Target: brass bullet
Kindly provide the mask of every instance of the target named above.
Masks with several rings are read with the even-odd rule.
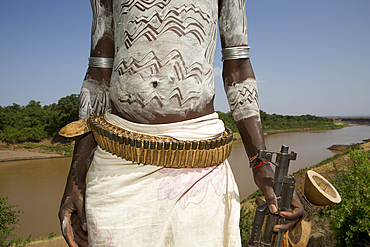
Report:
[[[129,156],[130,155],[128,160],[132,161],[133,163],[135,160],[135,138],[132,136],[129,137],[130,148],[130,152]]]
[[[205,167],[204,155],[205,141],[203,140],[202,139],[199,143],[199,149],[198,153],[197,162],[198,166],[196,167]]]
[[[195,166],[195,162],[197,161],[196,159],[198,155],[198,149],[197,151],[198,142],[196,141],[192,141],[192,150],[191,148],[192,160],[191,167],[193,168]]]
[[[141,152],[142,142],[140,138],[139,138],[135,140],[136,147],[135,154],[136,152],[136,157],[135,161],[139,164],[142,162],[140,162]]]
[[[120,134],[122,133],[118,134],[119,142],[119,155],[121,158],[125,158],[124,151],[124,139],[122,134]]]
[[[157,140],[157,159],[156,164],[157,166],[161,166],[162,164],[163,157],[162,159],[163,153],[162,155],[163,149],[163,141],[159,140],[158,142]]]
[[[191,164],[188,163],[191,161],[190,153],[191,143],[190,141],[186,141],[185,144],[185,159],[184,166],[188,168],[189,167],[191,167]]]
[[[210,159],[209,157],[211,165],[217,165],[217,163],[215,159],[215,152],[216,144],[216,140],[212,140],[211,143],[211,145],[210,150],[211,148],[210,155]]]
[[[184,141],[180,141],[178,144],[178,157],[177,166],[180,167],[185,167],[185,163],[183,162],[183,158],[184,148],[185,144]]]
[[[215,154],[216,152],[215,159],[217,164],[220,164],[221,162],[221,140],[220,138],[216,140],[216,145]]]
[[[179,164],[173,164],[174,161],[176,157],[178,143],[177,141],[173,141],[171,145],[170,163],[169,164],[170,167],[178,167]]]
[[[204,161],[204,167],[208,167],[211,162],[209,162],[210,150],[211,145],[211,141],[209,140],[207,140],[205,145],[204,158],[203,157]]]
[[[124,134],[124,155],[125,153],[124,158],[127,160],[129,160],[130,154],[129,156],[130,152],[130,140],[128,135],[126,134]]]
[[[156,142],[153,138],[150,142],[150,161],[149,161],[151,165],[152,165],[156,164],[154,163],[155,159],[154,160],[155,156]]]
[[[145,139],[144,138],[144,143],[143,148],[144,146],[143,155],[143,162],[141,163],[145,164],[149,164],[147,162],[147,155],[149,148],[149,140]]]
[[[169,159],[169,157],[168,157],[170,153],[170,147],[171,143],[170,140],[166,139],[164,143],[164,152],[163,150],[164,155],[163,162],[163,166],[167,166],[168,165],[167,163]]]

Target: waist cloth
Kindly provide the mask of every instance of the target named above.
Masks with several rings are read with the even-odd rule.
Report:
[[[239,227],[239,216],[240,212],[239,193],[235,180],[227,160],[218,165],[202,168],[167,168],[140,164],[120,158],[104,150],[98,146],[95,152],[92,168],[88,175],[86,194],[86,213],[88,229],[89,246],[99,247],[140,246],[147,247],[154,246],[158,247],[169,246],[181,247],[198,246],[204,247],[227,246],[241,246]],[[112,124],[128,130],[145,134],[174,138],[178,140],[199,140],[215,138],[224,131],[224,126],[217,113],[210,114],[199,118],[168,124],[145,125],[130,122],[108,112],[105,119]]]

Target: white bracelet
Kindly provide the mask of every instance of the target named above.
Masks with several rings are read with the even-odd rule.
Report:
[[[104,68],[113,68],[113,63],[114,59],[112,58],[95,57],[91,57],[87,60],[89,60],[89,67]]]
[[[222,50],[222,56],[223,54],[222,61],[223,63],[225,60],[229,60],[242,59],[250,58],[250,52],[249,54],[250,47],[248,46],[245,46],[241,47],[229,47]]]

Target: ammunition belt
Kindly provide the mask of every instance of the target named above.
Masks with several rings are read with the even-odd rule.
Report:
[[[233,135],[232,130],[228,128],[218,137],[210,140],[190,141],[180,141],[173,138],[168,138],[142,134],[129,131],[109,123],[102,114],[100,117],[91,116],[87,121],[90,126],[96,141],[101,148],[117,156],[130,161],[150,165],[173,168],[193,168],[208,167],[220,164],[230,156]]]

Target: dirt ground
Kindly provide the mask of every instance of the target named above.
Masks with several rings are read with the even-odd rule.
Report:
[[[317,214],[304,220],[311,221],[312,226],[311,231],[310,240],[307,246],[324,246],[328,247],[335,246],[335,242],[332,237],[329,226],[329,223],[324,220],[319,218]],[[62,237],[58,237],[51,240],[40,241],[31,243],[26,246],[28,247],[66,247],[67,245]],[[311,169],[324,176],[328,180],[335,179],[335,173],[334,169],[333,162],[331,162],[322,166]],[[38,150],[25,150],[8,147],[4,144],[0,142],[0,159],[4,156],[6,152],[21,152],[38,153]],[[334,161],[336,165],[338,170],[347,170],[348,165],[350,161],[349,155],[348,154],[338,158]],[[295,174],[296,181],[296,188],[299,188],[304,182],[305,176],[305,172],[302,172]],[[370,150],[370,141],[361,145],[362,149],[367,151]],[[51,140],[45,140],[43,144],[48,145],[53,144]],[[28,158],[33,155],[28,154]],[[251,205],[251,202],[247,202],[247,204]],[[27,157],[27,154],[24,154],[24,157]]]
[[[4,142],[0,141],[0,162],[5,161],[23,160],[34,159],[61,158],[66,157],[55,152],[47,152],[40,147],[32,148],[27,148],[21,147],[27,145],[27,143],[22,143],[22,145],[16,144],[7,144]],[[59,142],[58,140],[54,140],[50,138],[43,140],[36,144],[49,146],[51,145],[56,146]]]
[[[39,241],[31,243],[25,246],[28,247],[68,247],[68,245],[65,241],[63,237],[59,237],[49,240]]]

